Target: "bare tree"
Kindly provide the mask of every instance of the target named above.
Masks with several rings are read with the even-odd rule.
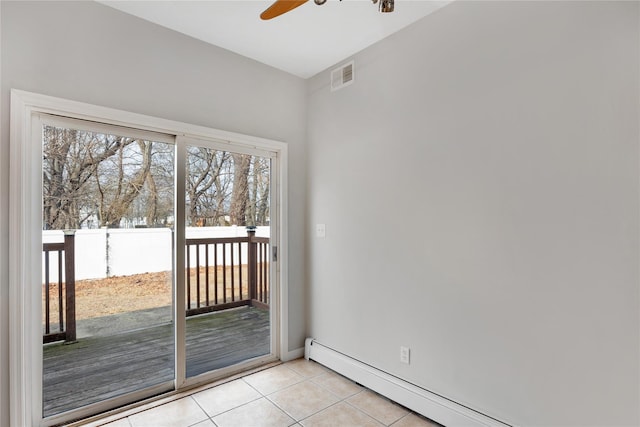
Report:
[[[186,186],[189,224],[193,226],[216,225],[219,218],[224,216],[224,204],[226,197],[226,191],[228,187],[227,179],[230,157],[228,153],[200,147],[189,147],[186,171]]]
[[[45,126],[43,144],[43,228],[48,229],[77,228],[98,226],[115,227],[171,225],[173,219],[175,146],[171,144],[96,132]],[[186,182],[187,225],[266,225],[269,221],[269,177],[270,159],[198,147],[187,147]]]
[[[256,205],[256,214],[255,219],[256,225],[268,225],[270,212],[269,209],[270,203],[270,159],[262,158],[257,158],[255,162],[259,165],[255,168],[254,178],[256,189],[256,198],[254,198],[254,202]]]
[[[130,220],[135,220],[139,226],[141,224],[148,227],[157,227],[169,225],[173,222],[174,202],[174,157],[175,147],[171,144],[154,142],[152,148],[151,157],[152,155],[150,170],[145,183],[139,195],[134,201],[131,209],[129,213],[133,218],[127,218]]]
[[[43,134],[43,229],[52,229],[80,228],[81,224],[91,214],[84,208],[91,205],[91,199],[87,184],[97,172],[98,165],[106,159],[116,154],[121,147],[119,142],[94,133],[48,126],[44,126]]]
[[[152,141],[136,140],[138,150],[124,148],[130,144],[129,138],[121,137],[120,142],[122,149],[118,150],[117,156],[108,162],[103,162],[100,167],[102,173],[96,174],[96,183],[99,195],[98,201],[99,205],[98,214],[100,225],[113,228],[118,228],[122,219],[127,213],[132,203],[141,191],[144,184],[147,180],[151,165]]]
[[[231,225],[256,225],[247,223],[247,211],[249,194],[248,177],[251,165],[252,156],[241,154],[233,154],[234,171],[233,180],[233,189],[229,213]],[[248,222],[254,222],[253,220]]]
[[[251,166],[248,177],[249,192],[248,193],[246,214],[247,220],[247,225],[267,225],[269,214],[269,192],[270,170],[270,159],[253,156],[251,159]]]

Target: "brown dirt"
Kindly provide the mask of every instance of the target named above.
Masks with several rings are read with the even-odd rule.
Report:
[[[76,299],[76,320],[106,316],[131,311],[141,310],[171,305],[172,301],[171,272],[157,272],[97,279],[76,281],[75,289]],[[57,323],[58,293],[57,283],[49,286],[50,291],[51,323]],[[196,296],[196,272],[193,268],[190,273],[192,306],[195,306]],[[218,266],[218,288],[219,302],[222,302],[223,288],[223,268]],[[231,268],[227,267],[226,271],[227,281],[226,291],[227,301],[231,301]],[[200,272],[201,293],[200,300],[204,302],[205,294],[204,288],[206,281],[205,269],[201,267]],[[248,294],[247,287],[247,268],[243,266],[242,294],[244,298]],[[214,269],[212,266],[209,270],[210,289],[209,294],[212,300],[214,296]],[[234,272],[236,284],[234,291],[235,299],[239,299],[238,272],[237,266]],[[43,320],[45,317],[45,286],[43,285],[42,297],[43,301]]]
[[[78,320],[115,314],[127,311],[139,310],[171,305],[171,277],[169,272],[160,272],[158,273],[149,273],[126,276],[119,276],[102,279],[76,280],[75,292],[76,296],[76,316]],[[53,322],[57,315],[58,293],[58,286],[55,284],[50,286],[51,309]],[[43,285],[43,317],[45,308],[45,291]]]

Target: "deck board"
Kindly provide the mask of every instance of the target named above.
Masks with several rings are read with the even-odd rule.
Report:
[[[45,417],[73,409],[126,393],[170,381],[174,378],[174,353],[172,324],[167,324],[108,336],[82,337],[78,342],[70,345],[61,344],[45,345],[43,355],[43,408]],[[187,364],[187,378],[206,372],[235,364],[270,352],[269,311],[257,308],[245,307],[188,318],[186,332]]]

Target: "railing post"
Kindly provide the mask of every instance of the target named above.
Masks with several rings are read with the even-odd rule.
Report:
[[[65,343],[76,342],[76,322],[75,299],[75,240],[75,230],[64,230],[65,273],[65,315],[66,319],[65,336]]]
[[[255,240],[255,235],[256,231],[255,227],[247,226],[248,242],[248,276],[249,298],[251,300],[256,300],[257,298],[257,243]]]

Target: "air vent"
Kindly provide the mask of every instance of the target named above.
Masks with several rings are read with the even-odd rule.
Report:
[[[331,72],[331,91],[334,91],[340,89],[353,83],[354,77],[354,61],[349,62],[336,69]]]

